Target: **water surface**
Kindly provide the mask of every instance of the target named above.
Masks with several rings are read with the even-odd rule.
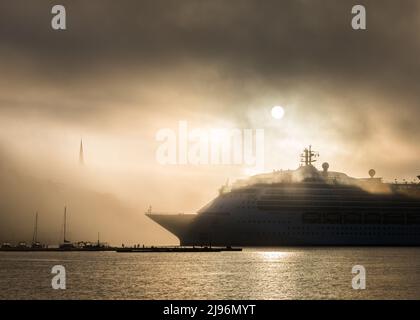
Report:
[[[201,253],[126,253],[104,252],[0,252],[0,299],[7,299],[331,299],[420,299],[420,248],[381,248],[270,248],[258,249],[248,248],[241,252]],[[51,268],[55,265],[62,265],[66,267],[67,290],[54,290],[51,286]],[[354,265],[363,265],[366,269],[366,290],[354,290],[351,284],[352,276],[351,270]]]

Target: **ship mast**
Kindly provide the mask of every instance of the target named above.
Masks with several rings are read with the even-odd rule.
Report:
[[[313,164],[312,163],[316,162],[316,160],[315,158],[319,156],[319,153],[311,149],[311,145],[310,144],[309,148],[305,148],[303,153],[301,155],[301,163],[305,165],[305,166],[309,166]]]

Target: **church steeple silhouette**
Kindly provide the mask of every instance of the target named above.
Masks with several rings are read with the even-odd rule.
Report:
[[[79,159],[79,163],[80,165],[84,165],[84,159],[83,146],[83,142],[81,138],[80,146]]]

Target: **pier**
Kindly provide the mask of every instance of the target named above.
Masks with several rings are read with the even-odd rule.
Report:
[[[0,252],[91,252],[108,251],[122,253],[152,253],[175,252],[213,252],[236,251],[242,251],[242,248],[234,248],[229,246],[223,247],[208,247],[206,246],[202,247],[164,246],[126,247],[98,246],[86,246],[82,247],[76,246],[70,246],[62,247],[64,246],[55,247],[41,246],[43,247],[16,246],[2,245],[0,248]]]
[[[116,252],[125,253],[136,253],[159,252],[212,252],[233,251],[242,251],[242,248],[233,248],[228,246],[224,247],[185,247],[181,246],[169,247],[157,247],[151,246],[153,247],[147,247],[125,248],[120,248],[116,249]]]

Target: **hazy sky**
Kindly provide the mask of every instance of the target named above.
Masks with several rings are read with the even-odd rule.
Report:
[[[211,0],[89,1],[59,1],[67,9],[67,31],[54,31],[51,27],[51,8],[57,1],[3,0],[0,6],[0,240],[30,239],[34,210],[40,210],[40,234],[52,242],[59,237],[63,205],[68,204],[72,237],[95,239],[98,231],[110,242],[172,243],[177,240],[143,215],[150,203],[156,211],[194,212],[216,195],[218,187],[228,179],[242,177],[246,171],[241,166],[162,166],[156,162],[155,153],[159,144],[154,137],[160,128],[177,128],[179,120],[186,120],[192,127],[211,128],[215,127],[260,128],[265,130],[266,170],[298,167],[300,150],[310,143],[321,153],[320,161],[329,161],[331,169],[362,177],[371,167],[386,179],[412,179],[419,174],[420,98],[420,3],[416,0],[370,1],[302,0],[280,1]],[[351,9],[354,4],[365,4],[367,11],[367,31],[354,31],[351,27]],[[283,105],[286,113],[282,120],[271,119],[270,112],[272,105]],[[78,165],[78,150],[81,137],[85,145],[86,166],[81,170]]]

